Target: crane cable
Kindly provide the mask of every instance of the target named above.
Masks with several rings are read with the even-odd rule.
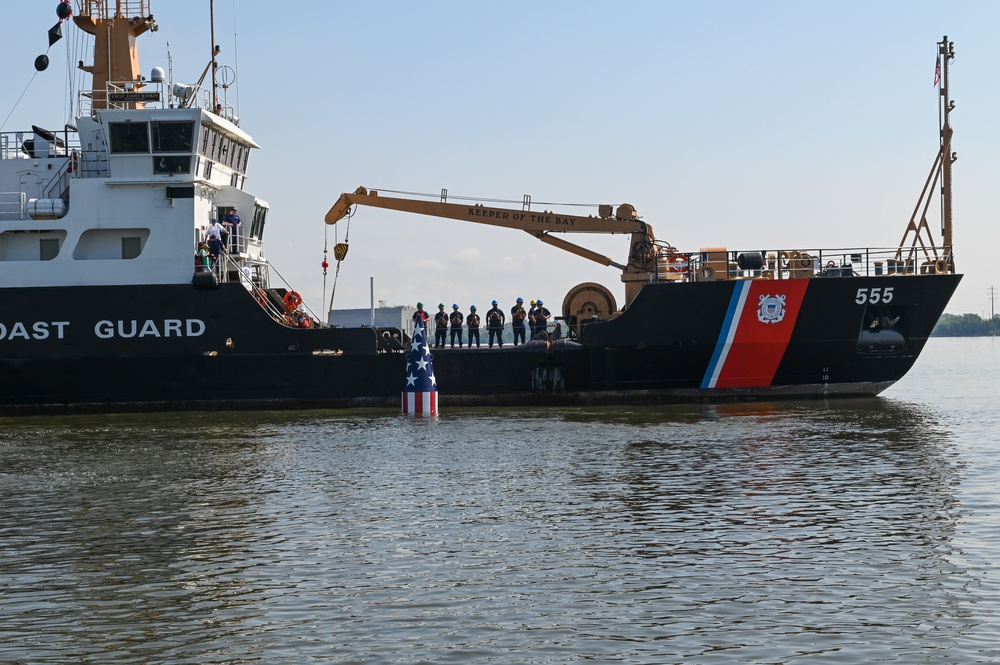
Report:
[[[347,228],[345,234],[345,239],[343,243],[337,242],[337,231],[335,227],[335,238],[334,255],[337,262],[329,304],[328,313],[332,311],[336,287],[342,262],[346,256],[348,250],[350,223],[355,211],[353,210],[347,215]],[[326,273],[326,269],[324,266],[324,277]],[[324,247],[324,256],[326,252],[326,247]],[[324,287],[324,300],[325,298],[325,285]],[[324,265],[327,261],[324,257]],[[324,286],[325,284],[325,276],[324,278]]]
[[[328,229],[325,225],[324,230],[324,237],[323,260],[321,264],[323,271],[323,296],[321,301],[325,302],[326,298],[325,293],[326,293],[327,271],[329,264],[327,259],[328,233]]]

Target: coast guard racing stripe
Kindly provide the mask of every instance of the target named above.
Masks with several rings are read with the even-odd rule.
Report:
[[[749,280],[737,282],[726,315],[712,358],[701,383],[701,388],[752,387],[770,385],[789,342],[809,281],[808,279],[789,280]]]

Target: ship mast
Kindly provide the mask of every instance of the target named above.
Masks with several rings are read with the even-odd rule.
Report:
[[[210,0],[210,26],[212,51],[211,60],[212,88],[211,109],[217,113],[219,109],[218,96],[218,85],[217,80],[218,66],[216,57],[219,51],[215,41],[215,29],[214,0]]]
[[[955,273],[952,230],[952,166],[958,155],[951,150],[952,128],[950,122],[950,114],[956,103],[950,99],[948,94],[950,61],[954,59],[954,44],[945,37],[939,43],[935,69],[934,84],[939,87],[939,120],[940,142],[939,149],[896,253],[895,260],[902,261],[907,272],[913,272],[918,255],[922,253],[921,274]],[[925,214],[932,203],[934,189],[940,186],[941,246],[937,245]]]
[[[133,82],[137,90],[141,88],[140,68],[137,37],[149,30],[156,30],[155,21],[150,11],[150,0],[84,0],[73,18],[79,28],[95,37],[93,65],[83,65],[82,60],[79,67],[92,75],[92,106],[94,110],[108,108],[107,92],[109,82]]]
[[[951,151],[952,129],[950,123],[950,114],[956,103],[949,98],[949,65],[955,56],[953,42],[949,42],[946,35],[938,44],[938,60],[941,65],[940,94],[940,104],[941,128],[940,132],[942,177],[941,191],[942,217],[942,238],[947,262],[954,273],[954,263],[952,229],[952,165],[957,158],[957,153]]]

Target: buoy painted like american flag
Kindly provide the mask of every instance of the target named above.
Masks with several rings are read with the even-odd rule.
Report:
[[[426,324],[418,317],[416,321],[410,350],[407,357],[407,374],[402,393],[402,410],[403,414],[426,415],[436,415],[438,408],[438,390],[426,336]]]

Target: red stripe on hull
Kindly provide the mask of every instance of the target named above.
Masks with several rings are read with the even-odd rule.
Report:
[[[750,291],[738,323],[736,332],[715,386],[719,388],[770,386],[791,337],[810,280],[804,279],[774,281],[770,280],[754,280],[750,285]]]

